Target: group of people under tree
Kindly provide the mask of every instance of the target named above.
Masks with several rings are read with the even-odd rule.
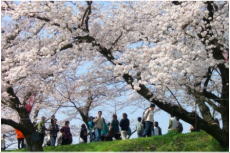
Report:
[[[137,132],[137,137],[146,137],[153,136],[162,135],[162,131],[157,121],[154,122],[154,112],[155,106],[156,105],[152,104],[143,112],[143,116],[137,118],[137,123],[134,131],[131,133],[130,122],[126,113],[122,113],[122,118],[119,122],[116,114],[112,114],[112,120],[110,123],[106,123],[105,119],[102,116],[102,111],[98,111],[97,117],[90,116],[87,124],[81,124],[80,137],[82,143],[87,143],[88,137],[90,142],[99,141],[112,141],[113,139],[118,140],[124,140],[130,137],[132,133]],[[50,121],[50,125],[47,129],[45,125],[47,119],[43,116],[40,122],[33,124],[36,128],[40,138],[43,144],[46,133],[49,133],[49,141],[46,141],[46,145],[55,146],[57,141],[57,145],[67,145],[72,143],[72,135],[69,126],[70,122],[66,120],[64,125],[60,130],[57,121],[54,115],[52,115]],[[171,116],[169,123],[168,131],[176,131],[182,134],[183,128],[182,124],[179,121],[178,117]],[[16,135],[18,142],[18,149],[25,148],[24,140],[24,136],[22,132],[16,129]]]
[[[46,128],[45,123],[46,122],[46,118],[44,117],[42,117],[42,120],[37,124],[36,125],[38,133],[39,133],[43,143],[47,130],[49,132],[50,140],[51,141],[47,141],[47,145],[54,146],[55,146],[57,140],[57,144],[60,145],[64,145],[71,144],[72,142],[72,136],[69,125],[70,123],[69,121],[65,121],[65,123],[64,125],[60,130],[58,124],[57,125],[57,120],[53,114],[51,118],[51,123],[49,127],[50,128]],[[61,136],[57,139],[59,130],[61,132]]]
[[[81,141],[86,143],[88,135],[89,135],[89,140],[90,142],[97,141],[106,141],[104,140],[110,141],[114,139],[117,140],[123,139],[122,140],[128,139],[131,135],[133,133],[136,131],[138,137],[143,137],[155,135],[162,135],[162,132],[157,121],[154,122],[153,111],[154,113],[155,105],[151,104],[144,112],[142,117],[138,117],[135,131],[131,133],[130,122],[128,118],[128,115],[125,113],[122,114],[122,118],[119,123],[116,114],[113,114],[111,123],[106,123],[104,118],[102,117],[102,113],[103,112],[99,111],[97,117],[95,117],[95,118],[91,116],[88,121],[87,126],[85,124],[82,124],[81,128],[80,137],[83,140]],[[169,131],[176,131],[180,133],[182,133],[183,129],[183,125],[179,122],[179,118],[172,117],[170,120],[169,127]],[[88,127],[89,132],[87,131],[87,127]]]

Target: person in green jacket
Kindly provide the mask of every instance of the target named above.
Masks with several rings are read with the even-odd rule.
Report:
[[[90,141],[91,142],[95,141],[95,135],[94,128],[94,124],[93,119],[95,119],[91,116],[90,115],[89,120],[87,123],[88,129],[89,129]]]
[[[108,134],[109,130],[108,126],[103,118],[103,127],[101,131],[101,136],[103,141],[104,141]],[[110,124],[110,123],[109,122],[109,124]]]
[[[39,133],[41,140],[42,145],[44,140],[45,134],[45,130],[47,130],[45,126],[46,118],[43,116],[41,120],[36,126],[37,128],[37,132]]]

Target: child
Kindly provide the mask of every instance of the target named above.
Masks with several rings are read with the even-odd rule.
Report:
[[[138,137],[142,137],[143,136],[143,132],[144,128],[142,123],[141,120],[142,120],[141,117],[138,117],[138,121],[136,127],[136,129]]]
[[[87,129],[85,124],[82,124],[81,126],[80,137],[83,139],[84,143],[87,143]]]

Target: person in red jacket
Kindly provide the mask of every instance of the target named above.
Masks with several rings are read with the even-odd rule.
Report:
[[[16,131],[16,137],[18,141],[18,149],[24,148],[24,141],[25,137],[21,131],[17,129],[16,129],[15,133]]]

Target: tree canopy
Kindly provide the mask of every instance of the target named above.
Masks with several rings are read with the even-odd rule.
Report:
[[[183,120],[209,133],[224,146],[228,146],[229,130],[229,34],[228,1],[218,2],[175,2],[116,2],[107,4],[89,1],[85,2],[60,2],[56,1],[30,2],[22,2],[18,3],[5,1],[2,5],[2,16],[8,19],[2,26],[2,95],[2,105],[17,113],[23,125],[32,123],[22,120],[24,118],[29,118],[29,115],[21,105],[25,105],[28,92],[33,88],[37,94],[36,98],[38,99],[51,94],[54,84],[58,82],[60,77],[66,76],[70,70],[76,70],[80,61],[100,61],[104,64],[101,70],[97,64],[91,76],[100,77],[95,73],[104,74],[104,78],[111,78],[115,81],[122,81],[126,83],[128,89],[134,90],[141,96],[150,102],[155,103],[158,107],[171,114],[179,117]],[[6,124],[25,130],[23,126],[10,119],[2,119],[2,124]],[[99,79],[91,83],[93,87],[103,83]],[[23,93],[16,93],[17,89],[23,87]]]

